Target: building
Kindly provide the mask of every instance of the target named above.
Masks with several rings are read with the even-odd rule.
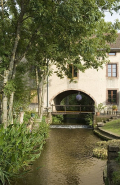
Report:
[[[60,105],[60,102],[67,96],[71,94],[77,93],[79,92],[86,95],[87,96],[92,100],[92,104],[96,104],[102,103],[107,106],[107,110],[108,109],[114,104],[118,106],[118,109],[120,109],[120,34],[118,34],[118,38],[117,38],[116,42],[110,45],[111,49],[109,54],[108,52],[108,56],[110,61],[108,64],[104,64],[102,70],[100,67],[98,71],[95,69],[87,69],[84,73],[80,71],[76,72],[72,67],[72,64],[71,67],[71,71],[73,76],[77,82],[77,83],[71,82],[73,83],[69,83],[69,80],[66,76],[62,79],[58,78],[55,73],[50,77],[48,79],[48,86],[46,86],[44,97],[44,108],[47,107],[51,107],[52,105],[54,106],[54,110],[58,110],[59,109],[53,105]],[[55,69],[55,66],[52,67]]]

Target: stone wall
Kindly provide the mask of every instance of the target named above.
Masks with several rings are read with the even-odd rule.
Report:
[[[119,169],[120,171],[120,166],[116,160],[114,160],[118,157],[118,153],[120,150],[120,148],[116,146],[108,146],[108,154],[107,169],[107,175],[108,185],[116,185],[120,185],[120,181],[116,182],[116,184],[113,182],[113,173],[118,171]]]

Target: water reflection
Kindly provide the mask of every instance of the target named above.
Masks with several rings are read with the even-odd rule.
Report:
[[[48,139],[41,156],[38,160],[36,160],[32,168],[32,173],[28,175],[15,184],[18,185],[103,185],[103,178],[102,176],[104,167],[106,163],[106,162],[92,157],[92,150],[96,142],[100,139],[93,135],[92,130],[88,129],[51,129],[49,139]]]

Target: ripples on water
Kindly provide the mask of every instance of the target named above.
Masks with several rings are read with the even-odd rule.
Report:
[[[94,146],[97,141],[100,141],[100,139],[96,137],[90,129],[62,129],[53,128],[55,129],[51,129],[49,138],[47,141],[43,151],[42,152],[41,157],[37,160],[35,162],[32,168],[32,172],[15,184],[18,185],[103,185],[103,170],[106,163],[106,161],[103,161],[92,157],[92,150]]]

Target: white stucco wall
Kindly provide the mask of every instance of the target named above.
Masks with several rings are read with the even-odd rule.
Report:
[[[108,78],[106,72],[107,72],[106,68],[106,64],[103,65],[103,69],[100,68],[98,71],[94,69],[88,69],[83,73],[79,71],[77,82],[78,83],[69,83],[69,79],[66,77],[63,78],[65,79],[59,79],[61,78],[57,77],[55,73],[50,77],[49,78],[48,95],[49,105],[50,107],[50,103],[53,103],[52,100],[55,96],[64,91],[71,90],[76,90],[84,92],[90,96],[91,97],[92,97],[96,104],[103,103],[105,106],[106,104],[107,93],[107,89],[118,89],[118,93],[120,89],[120,73],[119,75],[120,67],[119,63],[120,59],[120,53],[116,53],[116,56],[109,56],[110,62],[113,63],[117,63],[118,71],[117,77],[114,77]],[[45,97],[44,102],[45,102],[44,106],[47,106],[47,91],[45,91]],[[118,104],[119,108],[120,110],[120,106],[119,107],[120,102],[120,96]],[[53,66],[51,67],[55,69],[55,66]]]

